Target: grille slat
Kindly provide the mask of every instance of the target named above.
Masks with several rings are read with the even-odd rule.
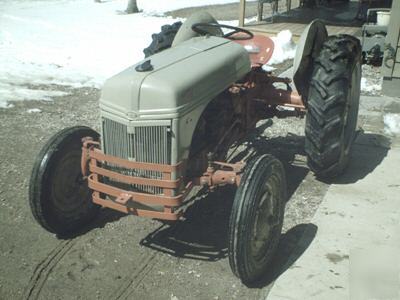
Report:
[[[144,162],[162,164],[171,164],[171,138],[169,134],[170,126],[138,126],[134,128],[134,133],[129,133],[126,125],[113,121],[109,119],[103,118],[103,147],[105,154],[111,155],[140,162]],[[126,175],[155,179],[162,179],[162,173],[157,171],[135,170],[129,170],[111,165],[106,167]],[[163,194],[162,188],[139,185],[128,185],[129,189],[156,194]],[[108,180],[110,183],[114,183],[119,186],[121,183]]]

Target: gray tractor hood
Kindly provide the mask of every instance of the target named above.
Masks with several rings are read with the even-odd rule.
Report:
[[[245,49],[240,45],[223,38],[212,37],[199,37],[193,38],[174,47],[163,51],[148,58],[152,67],[149,71],[139,72],[134,69],[146,60],[130,67],[107,80],[103,87],[100,102],[100,106],[103,111],[131,120],[141,118],[174,118],[189,111],[202,104],[211,100],[233,83],[240,79],[251,70],[249,56]]]

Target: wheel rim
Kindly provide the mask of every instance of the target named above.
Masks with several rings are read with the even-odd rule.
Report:
[[[80,168],[80,150],[73,150],[66,153],[65,154],[60,161],[53,174],[53,182],[51,192],[52,194],[53,204],[56,209],[64,214],[75,218],[79,212],[83,212],[83,207],[87,204],[87,200],[90,195],[90,191],[87,186],[87,183],[83,179]]]
[[[273,236],[272,233],[273,229],[278,225],[278,221],[276,215],[276,202],[278,197],[279,187],[278,180],[275,176],[271,176],[268,180],[264,186],[263,192],[260,195],[260,202],[259,200],[255,216],[252,230],[251,243],[250,248],[252,257],[257,261],[262,261],[269,246],[271,237]]]
[[[360,71],[356,64],[353,70],[351,78],[351,82],[350,91],[348,94],[348,98],[346,104],[344,115],[344,127],[343,131],[344,147],[343,151],[346,156],[349,153],[354,136],[357,120],[358,108],[357,110],[358,101],[356,101],[359,96],[360,84],[359,79],[359,75]]]

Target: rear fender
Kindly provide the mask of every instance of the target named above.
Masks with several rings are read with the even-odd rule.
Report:
[[[298,92],[302,97],[304,102],[307,103],[308,92],[311,76],[312,76],[314,61],[319,54],[323,44],[326,40],[328,36],[327,30],[324,24],[321,20],[315,20],[309,24],[303,32],[301,36],[297,47],[296,54],[293,65],[293,80]]]

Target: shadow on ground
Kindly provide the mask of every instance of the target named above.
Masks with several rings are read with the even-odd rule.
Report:
[[[157,229],[142,240],[141,244],[152,249],[166,253],[176,257],[187,258],[210,261],[216,261],[227,256],[227,241],[229,218],[232,205],[232,201],[235,192],[234,188],[229,187],[222,188],[214,192],[198,196],[198,200],[188,208],[184,215],[184,218],[172,225],[162,225]]]
[[[218,189],[214,192],[208,192],[202,191],[195,196],[197,200],[186,211],[183,219],[172,225],[163,224],[144,238],[140,243],[146,247],[175,257],[206,261],[218,261],[228,256],[228,230],[231,208],[236,189],[230,186]],[[269,153],[277,157],[284,163],[287,176],[289,201],[307,175],[309,171],[305,164],[304,137],[290,134],[285,137],[266,138],[259,132],[255,132],[243,143],[246,145],[235,159],[249,158],[254,155]],[[270,284],[294,264],[309,246],[316,235],[317,227],[313,224],[308,223],[294,226],[281,236],[276,255],[270,267],[263,278],[248,287],[255,288],[261,288]],[[354,147],[349,168],[340,178],[336,179],[334,183],[343,184],[355,182],[363,178],[373,171],[383,160],[390,148],[390,140],[382,135],[365,133],[361,132],[358,136]],[[60,238],[72,238],[83,234],[95,228],[102,228],[105,224],[116,221],[126,215],[109,210],[101,210],[100,215],[93,224],[74,236],[62,237]],[[301,157],[300,164],[297,157]]]
[[[227,257],[228,253],[227,244],[227,238],[229,217],[231,206],[231,201],[227,201],[227,197],[224,199],[215,199],[216,195],[206,197],[203,201],[199,201],[199,206],[190,211],[187,219],[173,226],[163,225],[140,242],[141,244],[154,250],[160,251],[176,257],[210,261],[215,261]],[[293,265],[309,246],[316,235],[317,227],[313,224],[300,224],[293,227],[285,233],[281,235],[279,244],[273,262],[265,276],[258,281],[247,286],[251,288],[261,288],[267,286]],[[226,204],[223,210],[213,211],[217,200]],[[226,196],[234,191],[230,190]]]
[[[216,261],[228,256],[227,241],[230,212],[235,192],[234,187],[226,187],[211,193],[206,193],[201,196],[201,201],[196,201],[186,212],[183,220],[171,226],[163,225],[142,240],[141,244],[152,249],[163,252],[176,257],[210,261]],[[254,155],[268,153],[272,154],[279,158],[285,165],[288,183],[288,201],[304,179],[309,171],[304,162],[304,137],[296,135],[288,135],[284,137],[278,137],[267,139],[256,132],[245,141],[247,146],[235,159],[249,158]],[[382,135],[365,133],[361,132],[358,136],[354,147],[350,164],[346,172],[333,183],[352,183],[365,177],[381,163],[390,148],[390,141]],[[264,278],[251,286],[257,288],[264,287],[272,282],[292,265],[310,245],[317,231],[317,227],[312,224],[301,224],[293,227],[281,236],[279,247],[273,263]],[[303,161],[299,165],[296,161],[298,155],[303,156]]]
[[[223,187],[214,192],[202,194],[200,201],[195,201],[193,205],[188,208],[184,215],[184,219],[172,225],[162,225],[142,240],[141,244],[152,249],[177,257],[209,261],[217,261],[228,256],[228,230],[231,208],[236,189],[232,187]],[[304,165],[300,166],[293,164],[296,154],[303,155],[304,137],[293,135],[268,139],[256,133],[245,141],[246,147],[234,158],[237,160],[254,155],[268,153],[275,155],[284,163],[287,175],[289,200],[309,171]],[[280,266],[274,264],[274,273],[276,277],[289,267],[306,248],[299,250],[301,245],[308,246],[309,242],[300,244],[299,241],[303,233],[310,224],[302,224],[294,227],[281,236],[279,252],[284,249],[285,261],[282,257],[276,260]],[[271,276],[262,282],[259,286],[264,286],[270,282]]]
[[[273,261],[264,277],[248,287],[261,288],[268,285],[274,281],[288,269],[292,267],[297,260],[305,251],[308,248],[315,237],[317,232],[317,226],[311,223],[299,224],[293,227],[281,236],[277,251]]]
[[[79,236],[84,235],[90,231],[97,228],[104,228],[106,224],[118,221],[120,219],[123,217],[128,216],[125,214],[114,210],[108,209],[100,209],[100,210],[94,221],[92,222],[81,230],[77,232],[75,232],[71,234],[61,235],[57,235],[58,240],[59,239],[66,240],[75,238]]]
[[[344,173],[340,176],[334,179],[324,181],[327,183],[332,184],[349,184],[354,183],[364,178],[375,170],[377,166],[379,166],[386,156],[391,146],[391,140],[385,136],[378,134],[360,132],[357,137],[354,145],[352,151],[349,164]]]
[[[244,143],[248,146],[234,157],[233,161],[236,162],[244,159],[248,160],[252,158],[266,153],[271,154],[280,160],[284,165],[286,173],[288,189],[288,202],[303,180],[308,174],[309,170],[304,161],[297,161],[297,156],[299,155],[303,157],[306,155],[304,150],[305,137],[290,133],[285,136],[281,136],[270,138],[268,138],[260,134],[268,127],[271,126],[272,122],[268,122],[258,128],[250,135]]]

